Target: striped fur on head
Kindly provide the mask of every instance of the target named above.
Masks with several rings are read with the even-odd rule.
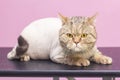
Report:
[[[70,17],[65,17],[60,14],[60,18],[62,22],[62,28],[60,29],[59,36],[60,41],[62,46],[68,50],[75,52],[82,52],[87,51],[92,48],[93,48],[96,41],[96,36],[97,38],[96,34],[95,25],[95,17],[96,17],[95,15],[91,17],[78,16],[74,16],[69,18]]]

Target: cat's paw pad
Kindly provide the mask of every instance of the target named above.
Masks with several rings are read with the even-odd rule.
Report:
[[[30,60],[30,56],[26,55],[22,55],[20,58],[20,61],[29,61]]]
[[[90,61],[86,59],[79,59],[76,63],[75,65],[78,66],[89,66],[90,65]]]
[[[106,64],[112,64],[112,58],[105,56],[103,56],[99,58],[97,62],[97,63]]]

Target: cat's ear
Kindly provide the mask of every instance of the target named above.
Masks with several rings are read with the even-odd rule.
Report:
[[[67,23],[68,18],[59,13],[58,14],[58,15],[61,20],[63,25],[66,23]]]
[[[97,13],[94,14],[94,15],[88,18],[88,22],[92,25],[95,25],[97,15],[99,14]]]

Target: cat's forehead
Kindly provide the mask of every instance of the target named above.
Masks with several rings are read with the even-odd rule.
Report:
[[[75,24],[79,24],[87,21],[88,17],[80,16],[74,16],[70,18],[71,22],[73,22]]]
[[[88,33],[94,30],[95,29],[91,26],[93,25],[89,25],[87,24],[88,18],[89,17],[79,16],[74,16],[70,18],[71,22],[73,22],[74,26],[73,24],[70,29],[72,33],[76,34],[84,32]]]

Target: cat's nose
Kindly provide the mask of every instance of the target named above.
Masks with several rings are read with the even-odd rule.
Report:
[[[80,42],[80,38],[76,37],[72,39],[74,40],[73,41],[76,45]]]
[[[79,42],[73,42],[77,45]]]

